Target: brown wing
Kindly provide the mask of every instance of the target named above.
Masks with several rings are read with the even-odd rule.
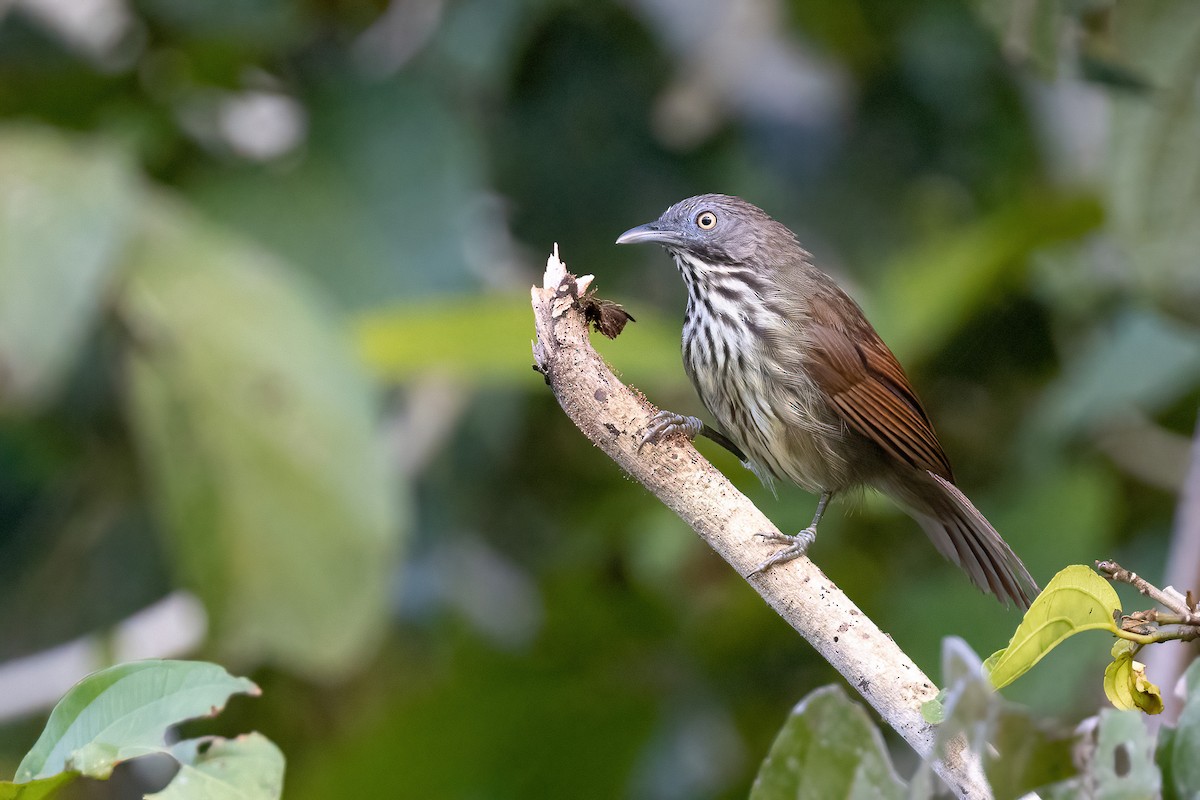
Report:
[[[827,395],[836,411],[852,429],[872,440],[891,456],[923,471],[928,470],[952,482],[952,471],[930,422],[898,361],[851,300],[840,292],[829,299],[831,304],[844,304],[839,315],[831,314],[826,303],[815,306],[812,348],[805,354],[810,374]]]

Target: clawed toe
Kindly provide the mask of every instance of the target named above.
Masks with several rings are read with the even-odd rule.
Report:
[[[763,532],[755,533],[754,537],[761,539],[765,542],[771,542],[789,545],[795,544],[796,537],[776,531]]]
[[[648,444],[655,444],[681,433],[689,440],[694,439],[702,426],[698,419],[667,411],[659,411],[653,416],[639,445],[639,449]]]
[[[669,412],[659,411],[651,420],[641,441],[641,446],[657,443],[670,434],[678,426],[682,423],[682,418]]]
[[[774,531],[753,534],[757,537],[769,542],[774,542],[786,545],[752,570],[747,577],[763,572],[776,565],[804,556],[815,539],[816,534],[814,528],[810,527],[793,536]]]

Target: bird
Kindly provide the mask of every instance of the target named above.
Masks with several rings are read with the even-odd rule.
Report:
[[[657,243],[669,253],[684,281],[688,295],[682,330],[683,366],[702,403],[717,424],[663,410],[652,417],[640,444],[649,445],[680,435],[692,440],[703,434],[729,449],[768,486],[785,479],[820,497],[810,526],[794,535],[768,531],[759,537],[783,545],[750,575],[807,554],[830,499],[866,485],[887,495],[918,523],[941,554],[961,568],[976,586],[1003,602],[1027,609],[1039,590],[1019,557],[956,485],[951,466],[929,418],[900,363],[855,302],[829,275],[817,268],[792,231],[746,200],[726,194],[701,194],[673,204],[655,221],[626,230],[616,244]]]

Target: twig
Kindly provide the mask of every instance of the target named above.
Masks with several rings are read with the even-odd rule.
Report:
[[[1110,580],[1131,585],[1142,594],[1174,612],[1183,620],[1183,624],[1200,624],[1200,614],[1188,606],[1187,599],[1169,586],[1167,591],[1160,589],[1135,573],[1122,567],[1113,560],[1096,561],[1097,570]]]
[[[535,369],[543,374],[565,412],[583,433],[629,474],[641,482],[691,527],[742,576],[748,576],[771,550],[753,535],[776,530],[770,521],[688,442],[672,441],[637,449],[654,409],[647,400],[621,383],[589,344],[586,321],[576,302],[591,281],[590,275],[577,280],[558,259],[557,245],[547,264],[543,287],[531,290],[538,339],[534,345]],[[935,729],[922,718],[920,706],[938,694],[935,684],[806,557],[746,578],[774,610],[793,626],[923,758],[935,758],[933,768],[959,798],[991,798],[980,760],[960,735],[944,746],[944,752],[935,755]]]
[[[1200,612],[1189,595],[1185,597],[1171,587],[1160,589],[1135,573],[1110,560],[1096,562],[1096,569],[1111,581],[1125,583],[1134,587],[1142,594],[1169,609],[1171,613],[1163,613],[1155,609],[1118,615],[1116,634],[1122,638],[1135,642],[1140,646],[1175,640],[1187,642],[1200,638]]]

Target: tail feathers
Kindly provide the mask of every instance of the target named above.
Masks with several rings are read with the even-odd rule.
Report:
[[[986,519],[956,486],[936,474],[928,472],[939,488],[942,502],[937,503],[936,517],[930,510],[912,510],[912,514],[941,553],[964,570],[978,587],[993,594],[1006,604],[1010,602],[1026,610],[1039,590],[1022,562]]]

